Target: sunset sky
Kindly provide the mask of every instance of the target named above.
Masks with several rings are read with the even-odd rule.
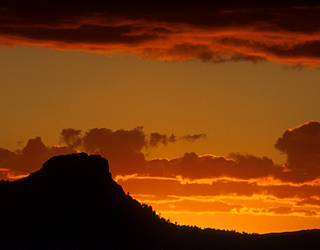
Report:
[[[56,155],[80,152],[99,154],[108,159],[113,178],[134,198],[153,207],[162,216],[180,224],[259,233],[293,231],[320,227],[320,34],[320,6],[257,3],[253,5],[231,1],[216,3],[181,4],[177,1],[149,1],[129,2],[90,1],[84,6],[72,1],[9,1],[0,2],[0,171],[0,179],[13,180],[38,170],[46,160]]]

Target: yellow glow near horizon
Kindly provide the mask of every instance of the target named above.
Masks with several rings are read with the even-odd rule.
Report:
[[[135,58],[131,56],[116,56],[111,57],[83,52],[49,50],[37,48],[20,47],[15,49],[4,48],[0,49],[2,74],[0,78],[3,83],[3,90],[0,94],[0,103],[4,108],[0,113],[6,120],[0,124],[2,146],[12,150],[24,148],[30,139],[40,136],[47,147],[59,144],[59,136],[62,129],[70,128],[81,129],[83,135],[92,128],[124,129],[130,130],[138,126],[144,126],[143,132],[147,135],[154,132],[167,135],[176,134],[177,142],[142,149],[146,160],[165,158],[169,160],[181,158],[186,153],[195,152],[198,156],[213,155],[227,157],[232,151],[261,157],[266,156],[278,164],[285,164],[286,156],[274,148],[275,141],[289,128],[294,128],[311,120],[320,120],[316,109],[320,104],[318,96],[320,72],[315,70],[295,71],[285,71],[272,62],[255,65],[246,62],[234,64],[230,63],[214,65],[194,61],[190,62],[172,62],[168,63]],[[138,192],[125,186],[125,190],[142,201],[147,201],[156,208],[157,204],[163,216],[181,224],[194,225],[241,231],[263,233],[275,231],[290,231],[316,227],[320,219],[315,216],[307,216],[307,212],[292,212],[289,217],[285,215],[277,216],[267,212],[252,214],[250,209],[272,206],[265,200],[271,196],[263,196],[264,203],[249,206],[251,202],[255,202],[256,196],[244,201],[231,195],[215,195],[216,205],[230,207],[229,212],[196,213],[178,209],[176,204],[168,202],[169,195],[174,195],[169,199],[177,199],[178,195],[163,192],[167,197],[161,199],[153,194]],[[208,178],[188,180],[181,177],[143,177],[136,175],[115,177],[122,184],[127,180],[137,180],[136,187],[143,190],[144,181],[159,180],[200,186],[221,181],[243,183],[241,179],[225,177],[213,179]],[[319,185],[319,179],[301,184],[286,182],[264,177],[248,179],[247,184],[255,183],[258,187],[265,188],[269,186],[276,187],[300,188],[304,185],[315,187]],[[288,206],[300,200],[273,198],[274,207]],[[205,134],[205,138],[190,143],[179,139],[184,135]],[[306,205],[308,211],[320,212],[318,206]],[[201,198],[199,194],[194,194],[184,200],[194,199],[200,202]],[[249,209],[247,213],[240,209],[240,205]],[[241,213],[236,212],[232,206],[237,207]],[[165,185],[157,188],[168,190]],[[317,204],[317,198],[310,201]],[[161,203],[169,208],[160,207]]]

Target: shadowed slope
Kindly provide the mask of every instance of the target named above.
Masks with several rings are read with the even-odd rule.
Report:
[[[20,249],[24,247],[31,249],[160,249],[172,250],[188,249],[315,249],[320,246],[319,242],[320,230],[303,231],[291,233],[260,235],[243,235],[235,233],[209,229],[204,230],[183,226],[177,226],[160,219],[148,205],[142,205],[124,193],[121,187],[111,177],[107,160],[99,155],[77,154],[55,157],[46,162],[40,170],[23,179],[12,182],[0,182],[0,208],[1,220],[0,227],[0,249]]]

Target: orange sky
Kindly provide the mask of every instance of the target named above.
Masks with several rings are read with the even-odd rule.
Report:
[[[112,175],[123,188],[139,201],[150,204],[161,215],[181,224],[260,233],[289,231],[319,227],[320,209],[320,150],[319,96],[320,58],[319,6],[264,5],[260,3],[239,5],[235,2],[193,6],[163,2],[151,7],[143,1],[135,5],[116,3],[106,6],[104,2],[94,1],[85,6],[70,3],[30,1],[20,2],[4,1],[0,6],[0,80],[2,89],[0,96],[2,122],[0,126],[0,178],[7,179],[19,178],[39,169],[46,160],[55,155],[79,152],[98,153],[108,159]]]

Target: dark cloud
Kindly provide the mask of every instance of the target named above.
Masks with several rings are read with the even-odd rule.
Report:
[[[0,178],[5,179],[19,178],[26,174],[38,170],[46,160],[57,155],[73,153],[78,150],[90,153],[97,153],[108,159],[112,176],[138,174],[136,177],[117,178],[119,183],[132,194],[153,195],[157,208],[171,211],[200,212],[242,212],[251,210],[239,202],[233,204],[222,201],[220,197],[241,197],[251,200],[257,199],[257,197],[280,205],[269,205],[264,210],[256,209],[257,213],[280,215],[305,216],[318,216],[317,212],[307,206],[320,207],[320,187],[315,180],[320,176],[314,169],[319,162],[320,134],[320,123],[313,121],[286,131],[276,144],[276,148],[288,156],[288,162],[283,165],[276,164],[267,157],[258,157],[247,154],[231,153],[228,158],[211,155],[205,155],[199,156],[193,152],[171,159],[160,159],[146,160],[143,153],[143,149],[150,148],[176,141],[176,137],[158,133],[145,134],[141,126],[130,130],[113,130],[105,128],[95,128],[85,132],[71,128],[62,130],[60,140],[65,146],[46,146],[39,137],[29,140],[27,144],[21,151],[14,152],[0,147]],[[204,138],[205,134],[196,134],[181,137],[190,142],[197,139]],[[281,205],[282,200],[285,204],[289,200],[291,204]],[[191,196],[196,198],[189,200]]]
[[[320,122],[312,121],[287,131],[277,141],[275,146],[278,150],[287,155],[287,162],[282,165],[275,164],[269,157],[259,157],[248,154],[233,153],[226,157],[207,155],[200,156],[193,152],[187,153],[181,157],[170,159],[158,159],[146,160],[142,149],[151,148],[177,141],[176,136],[157,133],[145,134],[141,126],[130,130],[119,129],[114,131],[106,128],[95,128],[85,132],[71,128],[62,130],[60,140],[65,146],[46,146],[39,137],[29,140],[26,146],[20,151],[13,151],[0,147],[0,179],[15,179],[41,168],[42,164],[50,158],[57,155],[73,153],[78,150],[90,153],[97,153],[108,159],[112,176],[138,174],[138,176],[122,178],[118,176],[118,183],[132,194],[147,195],[153,195],[153,200],[157,209],[166,211],[203,212],[232,212],[311,217],[319,216],[320,200],[320,185],[316,179],[320,177],[319,169],[320,163]],[[228,203],[222,199],[233,199],[234,197],[245,199],[253,204],[258,199],[266,207],[250,208],[238,201]],[[184,135],[180,139],[190,142],[205,137],[204,134]]]
[[[291,175],[306,181],[309,180],[313,180],[320,177],[320,123],[315,121],[311,121],[307,123],[297,127],[293,129],[286,130],[282,137],[278,139],[274,147],[279,150],[283,153],[287,155],[286,171]]]
[[[4,148],[0,148],[0,161],[4,161],[9,159],[17,155],[17,153],[13,152],[8,149]]]
[[[176,136],[173,134],[170,136],[156,132],[146,135],[143,131],[143,127],[137,127],[131,130],[124,130],[122,129],[114,131],[106,128],[95,128],[88,131],[83,134],[81,130],[76,130],[72,128],[62,130],[60,138],[60,142],[63,143],[72,148],[76,148],[81,151],[89,153],[99,154],[108,159],[111,171],[114,175],[121,174],[135,174],[133,173],[145,174],[149,173],[148,163],[142,151],[144,149],[154,148],[162,144],[166,146],[170,143],[173,143],[177,141]],[[195,135],[194,138],[201,137],[204,135]],[[188,140],[191,141],[191,136]]]
[[[169,57],[176,58],[180,58],[181,60],[188,59],[199,59],[204,62],[212,61],[216,61],[217,62],[222,60],[220,55],[219,54],[212,51],[209,46],[208,46],[200,44],[182,43],[184,44],[177,44],[175,45],[171,48],[166,51]]]
[[[141,170],[145,165],[145,160],[144,155],[141,151],[147,144],[146,136],[142,130],[142,127],[138,127],[131,130],[119,130],[113,131],[109,129],[103,128],[98,128],[92,129],[86,132],[82,140],[83,142],[83,150],[88,153],[92,153],[99,154],[108,159],[110,166],[110,170],[112,174],[122,174],[120,173],[132,174],[136,172],[141,172]]]
[[[182,43],[184,44],[179,44],[175,45],[171,48],[164,52],[168,58],[174,58],[177,60],[185,60],[198,59],[203,62],[220,63],[231,62],[250,61],[254,63],[268,60],[266,58],[261,56],[255,55],[249,55],[241,53],[236,52],[230,55],[230,54],[223,53],[219,51],[216,51],[209,46],[200,44]]]
[[[187,199],[179,201],[174,202],[174,201],[166,203],[162,203],[153,205],[154,209],[156,209],[156,211],[169,211],[190,212],[197,212],[201,213],[206,212],[206,213],[215,212],[230,212],[234,210],[238,211],[244,207],[243,205],[239,205],[229,204],[224,202],[218,201],[204,201],[190,200]]]
[[[169,176],[174,177],[179,175],[183,178],[192,180],[196,179],[230,177],[245,180],[263,178],[273,178],[284,182],[301,183],[314,180],[320,177],[319,165],[318,147],[315,145],[312,146],[316,153],[305,148],[306,153],[298,152],[294,151],[293,156],[288,155],[288,163],[283,165],[275,164],[269,157],[258,157],[247,154],[231,153],[228,158],[209,155],[198,156],[193,152],[187,153],[182,157],[170,159],[153,159],[148,162],[148,167],[147,171],[150,175],[157,176]],[[292,165],[292,160],[295,160],[294,165]],[[300,142],[297,142],[301,147]]]
[[[164,134],[155,133],[151,133],[150,135],[149,144],[152,147],[156,147],[160,144],[167,146],[169,142],[173,143],[177,141],[176,136],[173,135],[173,133],[170,137]]]
[[[260,158],[252,155],[242,155],[238,153],[233,153],[229,155],[232,159],[234,159],[236,163],[232,169],[230,169],[230,176],[239,178],[244,179],[257,178],[262,177],[273,176],[277,177],[278,173],[282,171],[281,167],[275,164],[274,164],[272,160],[266,157],[264,157]]]
[[[278,207],[266,209],[267,212],[276,214],[277,215],[289,215],[295,213],[302,214],[306,216],[316,216],[319,214],[314,210],[298,209],[294,209],[291,207],[287,207],[281,206],[283,207]]]
[[[130,194],[142,201],[152,205],[157,211],[187,212],[189,213],[236,212],[242,214],[256,214],[294,216],[310,217],[311,216],[318,217],[320,205],[316,200],[320,198],[319,186],[309,185],[298,186],[286,185],[274,185],[271,181],[265,185],[261,185],[257,182],[226,179],[220,179],[214,180],[210,183],[206,182],[194,182],[184,181],[179,178],[135,177],[131,178],[120,178],[116,181],[127,191],[130,191]],[[314,197],[310,203],[301,197]]]
[[[82,135],[80,130],[76,130],[71,128],[62,130],[60,138],[60,141],[71,147],[77,148],[78,150],[90,153],[99,154],[108,159],[111,171],[114,175],[121,174],[148,173],[147,162],[143,153],[142,152],[143,149],[147,149],[154,148],[162,144],[166,146],[170,143],[173,143],[177,141],[176,136],[173,134],[170,136],[156,132],[146,135],[143,131],[143,127],[137,127],[131,130],[124,130],[122,129],[114,131],[106,128],[95,128],[88,131]]]
[[[123,186],[125,190],[130,190],[131,194],[149,195],[153,195],[162,200],[164,195],[168,196],[168,200],[170,200],[174,197],[197,197],[195,196],[212,198],[227,197],[239,197],[248,198],[259,197],[271,202],[290,200],[290,204],[294,203],[294,205],[299,207],[308,205],[312,205],[316,207],[320,207],[318,200],[320,200],[320,186],[305,185],[301,186],[283,185],[273,185],[269,183],[266,185],[259,185],[258,182],[246,181],[239,181],[223,179],[218,179],[210,183],[192,182],[182,182],[178,179],[165,179],[148,177],[150,178],[138,179],[118,179],[117,182]],[[313,196],[312,200],[309,199]],[[159,187],[163,187],[160,190]]]
[[[231,160],[224,157],[219,157],[211,155],[198,156],[193,152],[187,153],[182,157],[169,160],[165,159],[154,159],[149,162],[149,173],[154,175],[167,176],[175,176],[179,175],[183,178],[194,180],[193,179],[228,177],[247,180],[248,179],[272,176],[276,178],[281,178],[282,168],[278,165],[274,164],[271,159],[264,157],[261,158],[250,155],[243,155],[234,153],[230,155]]]
[[[184,154],[184,156],[171,159],[158,159],[146,160],[143,150],[152,149],[160,145],[166,145],[177,140],[175,135],[168,136],[157,132],[146,135],[141,127],[137,127],[131,130],[113,130],[105,128],[94,128],[84,133],[80,130],[76,130],[71,128],[62,130],[60,140],[65,146],[46,146],[39,137],[29,140],[27,144],[21,151],[13,152],[8,149],[0,149],[0,168],[21,173],[28,173],[33,172],[40,168],[43,163],[52,156],[80,151],[103,155],[110,163],[110,169],[114,176],[121,175],[137,174],[164,177],[173,177],[180,176],[184,179],[193,180],[211,178],[232,178],[240,180],[248,180],[271,179],[289,183],[306,183],[320,178],[320,123],[312,121],[296,128],[287,130],[281,138],[276,142],[275,147],[287,156],[287,161],[284,165],[275,164],[269,157],[258,157],[248,154],[231,153],[228,158],[211,155],[205,155],[199,156],[193,152]],[[205,134],[196,134],[182,136],[180,139],[190,142],[205,137]],[[278,192],[276,188],[272,192]],[[280,191],[277,196],[282,195]],[[280,190],[284,190],[283,186]]]
[[[220,38],[215,38],[220,44],[228,46],[243,47],[249,48],[257,52],[263,52],[268,54],[272,54],[280,58],[320,58],[320,40],[312,40],[301,42],[291,42],[291,44],[287,43],[276,43],[270,44],[270,41],[262,42],[248,39],[244,39],[233,37],[224,37]],[[262,57],[260,61],[264,60]]]
[[[32,27],[28,28],[24,27],[21,28],[17,27],[5,27],[1,28],[1,34],[11,36],[18,35],[23,37],[26,39],[41,41],[45,42],[48,41],[62,42],[70,44],[77,43],[82,44],[107,44],[138,44],[143,42],[147,42],[156,39],[162,39],[154,35],[149,35],[145,34],[139,35],[128,34],[135,32],[136,28],[128,25],[124,26],[116,27],[94,26],[92,25],[83,25],[77,28],[48,29],[47,27]]]
[[[111,129],[103,128],[96,128],[92,129],[85,133],[84,137],[82,138],[83,142],[83,149],[89,153],[111,154],[111,157],[118,157],[123,154],[130,152],[140,152],[143,147],[147,144],[146,136],[142,130],[142,127],[138,127],[131,130],[122,130],[124,129],[113,131]]]
[[[114,131],[104,128],[94,128],[81,135],[81,130],[76,130],[71,128],[62,130],[59,140],[67,146],[59,147],[55,146],[51,147],[47,147],[42,141],[40,137],[34,139],[30,139],[27,144],[20,153],[16,153],[3,149],[0,153],[4,154],[2,159],[14,158],[9,169],[22,172],[32,172],[40,168],[42,163],[54,155],[65,154],[78,150],[90,153],[99,154],[108,159],[111,171],[114,175],[123,174],[134,174],[134,173],[157,176],[175,176],[179,175],[188,179],[215,178],[225,176],[242,179],[256,178],[274,175],[282,170],[279,166],[274,165],[271,159],[251,156],[243,156],[239,154],[231,154],[233,160],[229,160],[223,157],[218,157],[209,155],[199,156],[192,152],[186,154],[182,157],[169,160],[165,159],[155,159],[147,162],[141,149],[153,148],[161,144],[166,145],[177,140],[173,134],[169,136],[155,132],[147,136],[143,131],[143,127],[138,127],[131,130],[118,130]],[[187,135],[181,138],[189,142],[205,137],[204,133],[203,134]]]
[[[199,139],[206,138],[206,135],[204,134],[197,134],[193,135],[186,135],[180,138],[180,140],[184,140],[190,142],[194,142],[194,141]]]
[[[320,200],[319,198],[318,200],[316,195],[312,195],[311,197],[304,199],[298,202],[297,203],[298,206],[304,206],[309,205],[316,206],[320,207]]]
[[[72,128],[68,128],[70,129],[63,129],[61,133],[60,140],[61,143],[65,143],[64,144],[75,148],[81,145],[82,141],[81,132],[83,131],[79,130],[76,130]]]
[[[66,146],[60,147],[56,146],[48,147],[43,143],[40,137],[36,137],[35,139],[30,139],[25,147],[20,151],[11,151],[8,149],[0,148],[0,169],[3,169],[1,179],[13,179],[25,176],[40,169],[43,163],[52,157],[64,154],[77,153],[77,150],[70,148],[72,147]]]
[[[2,15],[13,22],[17,19],[24,19],[30,23],[40,24],[47,23],[51,24],[63,19],[66,23],[76,17],[82,17],[94,13],[115,16],[126,16],[132,19],[142,18],[149,19],[156,21],[175,22],[181,22],[191,24],[217,26],[230,25],[238,23],[241,25],[256,22],[269,22],[278,24],[279,26],[287,29],[302,30],[308,29],[315,30],[315,24],[309,21],[317,17],[317,8],[312,8],[317,5],[304,2],[292,1],[284,3],[276,2],[265,2],[261,3],[249,1],[225,1],[215,2],[201,1],[197,4],[178,1],[157,1],[152,4],[145,0],[133,3],[127,1],[107,2],[101,0],[91,1],[81,4],[75,1],[45,1],[32,1],[2,1],[1,4]],[[293,16],[297,17],[296,20],[290,17]],[[303,8],[296,8],[299,6],[303,6]]]
[[[125,190],[130,190],[130,194],[139,194],[142,199],[144,195],[152,195],[152,199],[148,198],[156,204],[160,203],[175,204],[175,202],[191,198],[196,201],[205,202],[209,203],[213,200],[226,198],[231,199],[235,197],[253,201],[252,205],[257,205],[256,201],[258,196],[260,202],[266,203],[266,207],[278,203],[279,207],[271,207],[269,212],[267,208],[263,213],[286,214],[300,213],[305,216],[316,215],[307,206],[314,205],[313,209],[320,208],[320,187],[312,185],[295,186],[289,185],[273,185],[271,182],[266,185],[260,185],[256,182],[246,181],[237,181],[224,179],[212,181],[211,183],[202,183],[182,182],[178,179],[172,178],[170,179],[146,177],[141,179],[137,178],[121,179],[116,180]],[[283,208],[283,203],[287,203],[290,207]],[[192,210],[197,210],[194,206]]]
[[[177,137],[173,134],[170,136],[156,132],[146,135],[143,131],[143,127],[138,127],[131,130],[123,130],[123,129],[114,131],[106,128],[95,128],[88,131],[82,135],[80,130],[76,130],[71,128],[62,130],[60,138],[60,141],[71,147],[77,148],[78,150],[90,153],[99,154],[108,159],[110,163],[110,169],[114,175],[121,174],[131,174],[135,173],[144,174],[148,174],[150,169],[143,153],[142,154],[142,149],[150,149],[163,145],[167,146],[169,143],[173,143],[177,141]],[[191,142],[197,139],[205,137],[204,133],[199,135],[187,136],[184,139]],[[150,168],[157,172],[154,168]]]
[[[269,212],[273,212],[272,213],[283,215],[284,214],[291,214],[292,212],[292,208],[290,207],[278,207],[274,208],[270,208],[266,210]]]
[[[74,148],[67,145],[63,146],[53,146],[49,147],[47,156],[48,158],[48,159],[54,156],[65,155],[67,154],[78,153],[78,152],[79,151]]]
[[[233,62],[248,61],[255,63],[266,61],[267,61],[267,58],[261,56],[253,55],[248,55],[241,53],[234,53],[229,59],[229,61]]]
[[[297,2],[292,2],[284,4],[276,3],[258,3],[235,1],[191,4],[168,1],[155,2],[151,5],[146,1],[131,3],[119,1],[114,2],[98,1],[92,1],[82,4],[72,1],[48,1],[0,1],[0,43],[7,46],[18,45],[30,45],[43,46],[47,48],[82,50],[93,52],[108,53],[116,51],[135,54],[149,59],[164,60],[197,60],[216,63],[250,61],[255,63],[263,61],[275,61],[291,65],[306,65],[306,67],[316,67],[320,65],[319,58],[319,38],[317,34],[320,27],[318,20],[320,7]],[[230,36],[224,37],[226,33]]]
[[[30,158],[38,158],[42,155],[46,154],[48,150],[48,149],[42,141],[40,137],[36,137],[35,139],[29,139],[29,140],[26,146],[22,150],[23,155]]]

